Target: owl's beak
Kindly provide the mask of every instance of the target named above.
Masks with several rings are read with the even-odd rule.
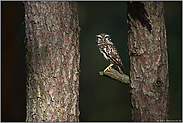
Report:
[[[101,40],[104,42],[104,39]]]

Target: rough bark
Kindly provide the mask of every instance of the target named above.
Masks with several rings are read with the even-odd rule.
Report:
[[[120,75],[116,70],[112,69],[108,72],[100,72],[100,75],[104,75],[115,80],[119,81],[128,85],[130,90],[131,95],[132,113],[132,121],[166,121],[168,118],[168,90],[169,84],[168,63],[167,44],[166,37],[166,33],[164,17],[164,9],[163,2],[137,2],[131,1],[133,2],[127,2],[128,8],[127,12],[128,20],[128,28],[129,26],[128,35],[128,48],[130,60],[130,76],[128,81],[128,76],[124,74]]]
[[[79,65],[80,61],[79,44],[79,31],[80,31],[78,19],[77,8],[77,2],[48,2],[24,2],[25,12],[25,18],[26,38],[27,38],[26,42],[27,54],[26,52],[27,75],[27,112],[26,121],[31,122],[65,122],[67,121],[72,122],[79,121],[79,93],[79,72],[80,70]]]
[[[169,84],[168,63],[167,44],[166,37],[166,33],[164,17],[164,9],[163,2],[128,2],[128,24],[129,28],[128,33],[128,47],[130,59],[130,83],[131,93],[132,115],[132,121],[166,121],[168,114],[168,90]]]

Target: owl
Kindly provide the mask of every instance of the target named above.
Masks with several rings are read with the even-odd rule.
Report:
[[[107,60],[111,63],[103,72],[104,72],[111,69],[112,66],[117,65],[119,69],[119,71],[122,75],[124,72],[124,68],[118,52],[114,45],[111,41],[110,35],[109,35],[105,33],[101,33],[101,34],[96,35],[96,42],[99,49],[99,50],[105,58]]]

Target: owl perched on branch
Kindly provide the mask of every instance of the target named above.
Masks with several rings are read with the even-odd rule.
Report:
[[[109,35],[105,33],[100,33],[102,34],[96,35],[96,42],[99,49],[101,53],[102,53],[106,60],[108,60],[111,64],[102,72],[104,72],[111,69],[112,66],[117,65],[119,69],[119,71],[122,75],[124,72],[124,68],[118,52],[114,45],[111,41],[110,35]]]

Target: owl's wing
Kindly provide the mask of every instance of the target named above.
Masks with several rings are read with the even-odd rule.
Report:
[[[123,72],[124,72],[124,69],[121,59],[117,50],[113,44],[109,44],[107,45],[106,45],[104,49],[103,50],[103,51],[108,58],[109,62],[115,65],[117,65],[121,68],[119,70]]]

